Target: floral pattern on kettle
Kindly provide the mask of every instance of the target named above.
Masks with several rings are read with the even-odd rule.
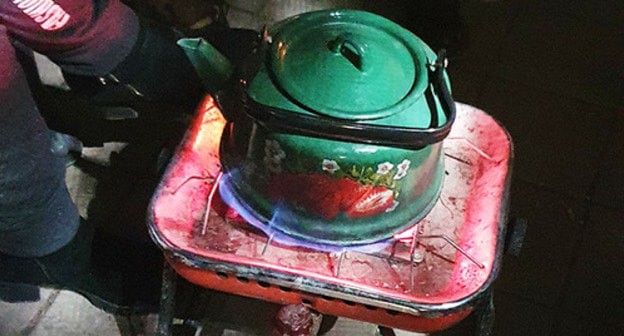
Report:
[[[322,163],[322,170],[330,173],[333,174],[337,171],[340,170],[340,166],[338,165],[336,161],[332,160],[324,159]]]
[[[265,140],[264,157],[265,170],[269,175],[269,192],[274,200],[292,203],[297,207],[318,215],[326,219],[330,219],[342,213],[350,217],[366,217],[395,210],[399,204],[398,198],[402,184],[400,180],[407,176],[411,162],[405,158],[401,163],[382,162],[364,166],[351,164],[330,158],[326,158],[317,163],[307,161],[303,163],[297,155],[288,157],[277,140]]]
[[[387,184],[388,187],[393,187],[394,183],[389,179],[396,180],[402,180],[408,173],[411,161],[405,159],[399,164],[395,165],[389,162],[377,164],[377,168],[376,172],[372,167],[359,167],[354,165],[349,169],[339,172],[341,170],[341,166],[334,160],[324,159],[321,164],[322,170],[333,175],[340,175],[339,177],[347,176],[355,179],[364,184]]]
[[[377,170],[377,174],[381,175],[385,175],[389,173],[394,167],[394,165],[389,162],[385,162],[377,165],[378,169]]]

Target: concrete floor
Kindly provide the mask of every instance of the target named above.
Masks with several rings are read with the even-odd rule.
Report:
[[[426,29],[423,34],[432,36],[431,44],[448,47],[455,100],[482,108],[497,118],[510,130],[516,147],[511,210],[513,215],[527,220],[529,226],[523,250],[519,256],[506,256],[500,276],[495,285],[497,313],[495,335],[567,336],[571,335],[624,336],[624,274],[620,266],[624,258],[624,71],[624,4],[621,0],[569,1],[545,0],[463,0],[453,25],[438,39]],[[102,313],[75,293],[47,289],[35,290],[2,285],[0,289],[0,335],[151,335],[154,330],[156,316],[115,316]],[[117,205],[139,199],[135,208],[140,215],[123,215],[138,237],[143,233],[144,223],[139,221],[156,177],[127,158],[139,159],[140,155],[125,155],[125,167],[86,170],[73,166],[68,168],[68,183],[84,216],[99,216],[101,221],[118,222]],[[206,328],[204,335],[233,335],[232,315],[218,313],[232,311],[244,316],[244,310],[262,303],[208,293],[205,300],[220,303],[209,305],[214,328]],[[340,320],[332,335],[374,335],[373,326],[349,320]],[[109,151],[122,151],[123,145],[108,144],[106,150],[90,149],[83,154],[105,163]],[[111,211],[89,212],[89,203],[97,192],[102,194]],[[440,335],[471,335],[468,321]],[[194,308],[198,302],[194,301],[181,310]],[[232,13],[244,18],[245,12]]]

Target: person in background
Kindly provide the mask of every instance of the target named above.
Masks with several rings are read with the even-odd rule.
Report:
[[[83,295],[96,306],[110,312],[152,311],[157,307],[159,295],[158,291],[130,293],[124,290],[124,276],[93,266],[90,255],[94,229],[87,221],[81,220],[65,184],[65,158],[51,149],[53,139],[32,95],[18,55],[20,50],[32,50],[45,55],[62,69],[66,81],[74,91],[91,98],[128,95],[151,101],[194,107],[204,94],[200,79],[183,52],[176,44],[177,36],[171,29],[142,20],[128,7],[117,0],[5,0],[0,3],[0,282],[45,285],[72,290]]]

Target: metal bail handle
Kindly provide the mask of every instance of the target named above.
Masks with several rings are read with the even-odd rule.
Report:
[[[440,142],[448,135],[455,119],[456,111],[455,105],[445,81],[444,70],[447,62],[445,49],[439,52],[436,60],[429,65],[429,88],[439,97],[446,120],[445,124],[439,126],[426,128],[415,128],[369,124],[349,120],[316,116],[268,106],[257,102],[250,98],[246,91],[246,86],[256,75],[266,55],[266,47],[272,43],[266,29],[260,41],[260,45],[245,66],[240,69],[235,81],[232,81],[233,87],[217,95],[217,103],[225,110],[239,110],[236,106],[242,103],[247,116],[267,129],[275,131],[332,140],[400,148],[414,150]],[[433,121],[437,120],[437,110],[434,99],[433,106],[429,103]],[[339,39],[336,44],[341,54],[347,42],[342,43]]]
[[[445,79],[444,73],[448,65],[448,61],[445,49],[441,49],[438,53],[435,61],[430,64],[429,75],[429,80],[434,91],[440,99],[440,103],[446,118],[446,122],[435,130],[432,135],[436,140],[435,142],[442,141],[450,132],[451,127],[455,120],[456,116],[456,107]],[[432,120],[437,120],[437,115],[435,105],[435,101],[433,105],[430,104],[430,109],[432,113]],[[430,102],[429,98],[427,101]]]

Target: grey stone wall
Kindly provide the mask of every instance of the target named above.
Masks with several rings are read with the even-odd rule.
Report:
[[[259,29],[266,23],[272,23],[300,13],[316,10],[332,8],[339,8],[360,9],[374,12],[393,19],[400,12],[399,2],[389,1],[337,0],[305,0],[301,1],[289,0],[225,0],[230,6],[230,11],[228,18],[232,26]]]

